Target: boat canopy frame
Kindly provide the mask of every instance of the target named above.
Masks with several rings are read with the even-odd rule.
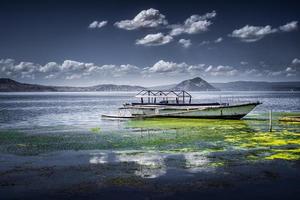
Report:
[[[176,102],[176,104],[180,104],[181,101],[183,103],[181,104],[186,104],[186,99],[189,105],[191,102],[192,97],[191,94],[183,90],[179,91],[175,91],[173,90],[169,91],[157,90],[142,90],[134,97],[140,98],[141,102],[141,104],[146,104],[144,103],[147,102],[147,104],[157,104],[156,102],[157,98],[162,98],[163,100],[163,102],[168,104],[169,99],[177,101]],[[146,98],[146,101],[145,101],[144,102],[144,98]]]

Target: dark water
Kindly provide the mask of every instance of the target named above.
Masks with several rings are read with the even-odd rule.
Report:
[[[206,92],[192,93],[193,102],[216,102],[259,101],[263,102],[243,120],[152,119],[146,120],[109,120],[101,119],[101,114],[114,113],[123,103],[135,101],[133,93],[100,93],[0,93],[0,196],[4,199],[61,199],[69,198],[116,199],[128,197],[132,199],[183,199],[192,198],[217,199],[227,196],[232,199],[249,198],[277,199],[288,198],[295,199],[299,193],[297,185],[300,180],[300,124],[278,122],[279,117],[286,115],[300,115],[300,93],[284,92]],[[268,114],[269,109],[273,111],[273,131],[269,132]]]

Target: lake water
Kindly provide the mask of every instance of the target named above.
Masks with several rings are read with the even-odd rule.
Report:
[[[0,93],[0,107],[1,111],[0,122],[0,128],[27,129],[33,128],[35,130],[39,127],[65,126],[66,129],[74,127],[82,129],[98,126],[104,129],[118,129],[120,124],[109,121],[104,121],[100,119],[101,114],[113,113],[117,113],[117,108],[121,107],[123,103],[137,101],[134,97],[135,93],[123,92],[89,92],[85,93]],[[193,102],[217,102],[258,101],[264,103],[249,114],[266,113],[271,109],[275,112],[300,112],[300,92],[264,92],[196,92],[192,93],[193,98]]]
[[[300,115],[300,92],[262,92],[192,92],[193,102],[238,102],[259,101],[264,104],[258,106],[242,120],[167,119],[127,120],[109,120],[101,119],[101,114],[114,114],[123,103],[136,101],[132,92],[53,93],[0,93],[0,195],[6,199],[20,199],[45,198],[43,199],[85,197],[99,199],[119,198],[127,194],[131,199],[152,198],[177,198],[181,199],[201,195],[215,199],[221,198],[225,193],[233,199],[239,199],[239,194],[247,194],[245,198],[278,197],[296,199],[294,194],[300,194],[296,186],[300,179],[300,124],[279,122],[278,118],[285,115]],[[273,131],[269,132],[269,125],[267,119],[269,109],[273,111]],[[249,187],[262,192],[260,193],[246,193]],[[273,194],[261,189],[267,187],[274,189]]]

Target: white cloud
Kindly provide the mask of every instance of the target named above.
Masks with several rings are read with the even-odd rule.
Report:
[[[203,71],[212,76],[233,76],[237,74],[238,72],[239,71],[234,68],[235,67],[221,65],[215,66],[210,65]]]
[[[106,21],[93,21],[88,27],[92,29],[99,28],[101,28],[105,26],[105,24],[106,26],[108,22]]]
[[[197,65],[191,65],[187,68],[187,72],[191,74],[195,74],[203,72],[205,68],[205,64],[199,64]]]
[[[247,25],[239,29],[234,30],[231,34],[228,35],[228,36],[237,38],[244,42],[255,42],[262,39],[262,38],[273,33],[284,32],[288,32],[296,30],[298,27],[298,21],[293,21],[281,26],[280,26],[277,28],[273,28],[269,25],[263,26],[253,26]]]
[[[248,62],[244,61],[241,61],[240,64],[243,65],[248,65]]]
[[[206,40],[201,42],[199,45],[202,46],[207,45],[213,43],[219,43],[223,41],[223,39],[224,38],[220,37],[212,41],[210,41]]]
[[[210,72],[213,68],[212,64],[211,66],[210,64],[205,70],[205,72]]]
[[[285,72],[281,71],[271,71],[273,72],[269,72],[269,76],[278,76],[283,74]]]
[[[293,73],[287,73],[286,76],[287,77],[297,76],[296,75],[295,73],[291,74]]]
[[[218,38],[213,42],[215,43],[219,43],[223,41],[223,39],[224,38],[220,37]]]
[[[199,45],[201,46],[210,44],[210,41],[202,41]]]
[[[192,44],[190,39],[181,39],[178,41],[180,45],[181,44],[184,48],[187,48],[191,46]]]
[[[149,34],[144,37],[144,38],[136,40],[136,44],[138,45],[149,46],[158,46],[163,45],[169,43],[173,40],[173,37],[168,35],[163,35],[163,33],[158,33],[154,34]]]
[[[171,25],[170,28],[172,29],[170,33],[170,35],[175,36],[185,33],[188,34],[194,34],[204,32],[208,30],[208,27],[213,23],[208,19],[211,19],[215,17],[216,16],[216,12],[214,11],[211,12],[201,16],[197,15],[193,15],[189,17],[189,18],[185,20],[184,24],[179,24]]]
[[[55,62],[50,62],[45,65],[40,67],[40,72],[46,73],[51,72],[51,73],[60,71],[60,66]]]
[[[218,65],[220,66],[212,67],[210,70],[210,74],[213,76],[227,76],[225,75],[229,76],[233,76],[237,74],[238,72],[237,70],[230,66]]]
[[[20,76],[18,77],[25,78],[35,78],[35,72],[39,70],[40,65],[32,63],[33,62],[21,62],[17,64],[16,65],[15,60],[11,59],[1,59],[0,62],[0,66],[1,70],[6,76],[15,77]]]
[[[115,77],[119,77],[129,75],[138,74],[140,71],[140,69],[136,66],[128,64],[125,65],[115,66],[114,70],[112,74]]]
[[[29,73],[33,73],[37,68],[37,65],[33,64],[35,63],[29,62],[20,62],[19,64],[14,66],[13,70],[17,72],[21,72],[31,74]]]
[[[296,58],[294,58],[289,66],[287,66],[287,68],[285,70],[286,76],[288,77],[292,76],[295,76],[297,72],[297,67],[299,67],[300,65],[300,59]]]
[[[107,64],[106,65],[98,66],[91,66],[89,67],[85,70],[85,74],[90,76],[94,75],[98,75],[100,77],[120,77],[129,75],[133,75],[139,73],[141,70],[136,66],[128,64],[121,65]]]
[[[284,32],[290,32],[296,30],[298,27],[298,21],[294,21],[290,22],[284,25],[279,27],[280,30]]]
[[[148,73],[152,74],[154,73],[173,76],[177,75],[182,76],[192,76],[190,77],[202,75],[203,76],[209,76],[213,77],[220,76],[220,77],[224,76],[229,77],[237,75],[239,71],[233,67],[232,66],[220,65],[216,66],[210,65],[208,66],[204,64],[193,65],[189,65],[184,62],[180,63],[171,62],[162,60],[160,60],[151,67],[146,69]]]
[[[285,71],[288,72],[294,72],[295,70],[291,67],[287,67]]]
[[[72,72],[79,71],[83,71],[89,69],[89,68],[94,66],[94,64],[92,63],[86,63],[70,60],[65,60],[60,67],[61,70],[63,71]]]
[[[116,26],[121,29],[129,30],[133,30],[141,28],[152,28],[157,27],[161,25],[167,25],[168,23],[164,15],[159,12],[160,11],[152,8],[151,8],[147,10],[143,10],[131,20],[123,20],[115,23],[115,27]]]
[[[2,72],[8,76],[12,75],[12,71],[10,70],[14,67],[15,61],[12,59],[1,59],[0,62],[0,68],[1,72]]]
[[[300,59],[296,58],[294,58],[292,62],[292,65],[299,65],[300,63]]]
[[[152,73],[168,73],[172,72],[172,73],[176,72],[177,73],[185,71],[188,67],[189,66],[185,63],[180,63],[178,64],[173,62],[169,62],[162,60],[160,60],[147,70]]]
[[[128,64],[120,65],[105,65],[99,66],[92,63],[87,63],[70,60],[66,60],[61,64],[54,62],[50,62],[43,65],[36,64],[31,62],[21,62],[16,64],[13,59],[0,59],[0,67],[1,71],[9,77],[14,78],[31,78],[38,77],[48,79],[55,79],[57,78],[70,80],[82,78],[84,76],[111,77],[116,77],[129,76],[135,74],[140,73],[141,70],[137,67],[133,65]]]
[[[12,65],[14,63],[14,59],[7,58],[9,59],[1,59],[0,61],[0,65],[4,65],[2,64],[8,65]]]
[[[245,74],[250,75],[256,74],[258,71],[255,69],[249,69],[245,71]]]
[[[257,41],[261,39],[267,35],[277,32],[277,29],[273,29],[270,25],[264,26],[251,26],[247,25],[242,28],[234,30],[229,36],[232,37],[239,38],[241,41],[246,42],[253,42]]]
[[[225,65],[190,64],[183,62],[176,63],[176,62],[161,60],[148,67],[142,68],[129,64],[115,65],[117,64],[98,65],[91,63],[80,62],[72,60],[66,60],[62,63],[50,62],[43,65],[30,62],[20,62],[16,63],[13,59],[0,59],[0,72],[3,77],[7,77],[17,79],[35,78],[40,80],[43,79],[52,79],[53,81],[60,80],[71,80],[82,79],[110,81],[112,78],[125,79],[129,80],[132,78],[136,79],[138,77],[149,77],[153,76],[161,78],[167,77],[172,78],[203,76],[203,77],[215,79],[216,77],[220,78],[243,77],[264,77],[268,76],[272,78],[287,77],[296,78],[298,74],[296,69],[297,65],[292,65],[284,67],[264,68],[257,66],[259,68],[249,68],[248,65],[241,68],[237,68],[233,66]],[[293,63],[299,63],[299,59],[297,60]]]

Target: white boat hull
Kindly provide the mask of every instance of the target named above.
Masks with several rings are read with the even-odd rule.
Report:
[[[131,107],[130,110],[132,116],[145,118],[152,117],[167,117],[190,118],[211,118],[234,119],[240,119],[246,115],[261,103],[256,102],[254,103],[248,103],[232,105],[208,106],[200,106],[196,107],[190,106],[174,108],[174,106],[163,106],[153,107],[149,106],[149,107],[145,106],[141,107]]]

